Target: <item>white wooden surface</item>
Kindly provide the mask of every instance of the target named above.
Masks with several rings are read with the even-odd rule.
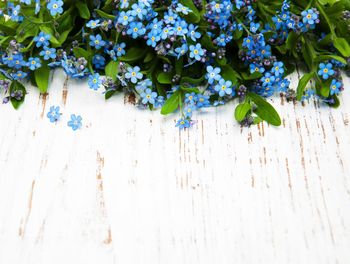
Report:
[[[195,115],[198,122],[192,129],[182,132],[174,128],[176,116],[163,117],[159,113],[139,110],[119,96],[105,102],[100,93],[89,90],[85,84],[72,80],[65,81],[64,72],[57,70],[54,75],[49,95],[40,97],[34,89],[30,89],[25,104],[16,112],[8,106],[0,105],[0,264],[113,263],[219,264],[238,263],[339,263],[350,264],[350,125],[350,80],[346,80],[346,90],[341,98],[342,105],[337,111],[313,102],[304,106],[288,104],[279,98],[273,100],[283,119],[283,126],[276,128],[263,124],[242,130],[233,120],[233,104]],[[60,105],[63,113],[62,121],[55,125],[48,121],[46,114],[51,105]],[[66,124],[71,113],[80,114],[83,118],[83,128],[75,133]],[[291,82],[295,86],[297,79],[296,75]]]

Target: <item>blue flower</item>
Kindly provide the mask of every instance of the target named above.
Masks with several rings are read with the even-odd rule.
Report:
[[[187,44],[183,44],[182,46],[175,49],[176,54],[177,52],[177,56],[178,60],[181,56],[185,55],[188,50],[188,48]]]
[[[124,9],[129,7],[129,1],[127,0],[121,0],[120,2],[120,6],[123,10]]]
[[[85,25],[89,28],[94,29],[98,27],[99,25],[100,27],[100,22],[97,18],[97,20],[91,20]]]
[[[34,42],[36,42],[36,47],[47,46],[49,45],[49,41],[51,37],[49,34],[45,34],[44,32],[41,32],[37,35],[39,36],[34,37]]]
[[[131,22],[128,27],[127,32],[127,34],[132,36],[135,40],[138,36],[144,35],[146,31],[146,30],[141,22]]]
[[[284,71],[284,66],[283,62],[275,62],[272,68],[271,72],[274,73],[274,74],[276,77],[282,75],[283,75]]]
[[[158,41],[160,40],[160,36],[158,34],[154,34],[158,32],[156,32],[152,31],[150,32],[149,32],[147,37],[148,37],[146,44],[150,46],[154,47],[156,46]]]
[[[182,13],[186,15],[187,15],[191,12],[193,11],[188,8],[189,7],[184,6],[180,3],[178,3],[176,9],[176,10],[178,13]]]
[[[67,125],[73,129],[73,131],[74,131],[81,128],[82,126],[82,117],[79,115],[77,116],[74,114],[71,115],[71,119],[72,120],[68,121]]]
[[[131,68],[133,67],[128,67],[127,71],[129,72],[125,73],[125,78],[130,79],[131,82],[135,84],[136,84],[138,79],[142,79],[143,75],[140,71],[140,67],[136,66],[135,67]]]
[[[166,24],[175,24],[176,18],[177,20],[178,15],[171,10],[168,11],[168,12],[164,14],[164,20]]]
[[[252,73],[252,74],[256,72],[264,73],[265,72],[265,68],[261,65],[256,65],[258,64],[251,63],[250,66],[250,73]]]
[[[27,65],[30,70],[34,71],[36,69],[41,67],[41,62],[39,58],[38,57],[32,58],[34,57],[30,57],[28,60],[28,64]]]
[[[60,108],[59,106],[51,106],[49,112],[47,114],[47,118],[49,118],[50,122],[55,123],[53,122],[57,122],[60,118],[61,117]]]
[[[198,61],[200,61],[202,56],[204,55],[204,50],[202,48],[200,43],[198,43],[194,46],[195,45],[190,45],[189,49],[190,51],[190,58],[194,58]]]
[[[163,106],[165,102],[165,100],[163,96],[158,96],[156,99],[155,104],[154,102],[154,107],[159,108]]]
[[[308,9],[310,10],[306,10],[301,13],[301,14],[303,18],[303,23],[313,25],[316,23],[317,23],[318,18],[318,14],[316,13],[315,12],[313,9]]]
[[[141,92],[142,103],[145,104],[149,103],[153,105],[155,102],[156,97],[157,99],[157,93],[155,92],[151,92],[153,91],[149,88],[147,88],[142,94]]]
[[[250,30],[252,33],[256,33],[260,26],[260,24],[258,23],[251,22],[250,25]]]
[[[197,94],[193,92],[191,93],[186,93],[185,96],[185,103],[192,104],[194,104],[197,100]]]
[[[145,79],[145,80],[138,82],[136,86],[135,87],[137,92],[140,93],[144,92],[144,90],[150,87],[152,87],[153,84],[151,80],[149,79]]]
[[[131,13],[134,17],[138,17],[141,21],[146,14],[147,14],[147,10],[144,5],[144,4],[141,3],[137,4],[136,3],[132,5],[132,8]]]
[[[232,88],[232,82],[230,81],[226,81],[222,78],[221,78],[218,83],[214,88],[215,91],[218,92],[220,97],[222,97],[226,95],[231,95],[233,91]]]
[[[106,44],[106,43],[102,38],[100,34],[95,35],[97,36],[91,35],[90,36],[90,46],[97,48],[95,49],[100,49],[100,48],[105,46]]]
[[[97,73],[94,74],[89,76],[88,83],[90,88],[94,90],[98,90],[100,86],[102,83],[101,78],[100,80],[100,75]]]
[[[195,105],[187,105],[184,109],[184,114],[186,118],[191,118],[192,116],[193,111],[197,110],[196,109]]]
[[[190,120],[182,118],[178,120],[176,124],[176,127],[179,127],[181,129],[188,128],[192,125],[191,124]]]
[[[177,21],[174,26],[175,34],[179,36],[183,36],[188,33],[188,28],[187,30],[188,25],[187,25],[186,21],[182,20],[181,21]]]
[[[102,56],[98,54],[96,56],[95,54],[92,60],[93,65],[98,69],[103,69],[106,63],[106,59]]]
[[[342,83],[338,81],[335,79],[333,79],[330,86],[330,94],[332,95],[336,94],[336,95],[340,93],[340,88],[342,87]]]
[[[118,23],[123,25],[125,26],[129,24],[129,22],[133,21],[134,19],[135,18],[131,16],[131,11],[126,11],[128,12],[122,11],[119,15],[117,21]]]
[[[26,72],[20,71],[15,72],[17,73],[12,73],[11,75],[14,80],[20,80],[25,78],[25,76],[26,78],[28,74]]]
[[[330,63],[324,64],[326,63],[321,63],[320,62],[319,67],[318,75],[322,76],[323,79],[326,80],[335,73],[333,69],[332,70],[333,65]]]
[[[193,41],[197,41],[195,40],[198,39],[202,36],[201,35],[200,33],[196,31],[198,27],[198,26],[196,27],[192,24],[191,23],[188,27],[188,34],[187,34]]]
[[[209,96],[200,94],[199,93],[196,106],[199,108],[201,108],[210,106]]]
[[[44,45],[44,49],[38,54],[43,57],[44,57],[44,60],[55,59],[56,57],[56,49],[54,48],[49,48],[45,46]]]
[[[271,87],[272,85],[275,81],[275,77],[271,75],[271,74],[267,72],[266,74],[265,72],[265,76],[262,77],[261,80],[263,87],[267,87],[265,86]]]
[[[209,84],[213,84],[214,81],[219,81],[221,78],[221,74],[220,76],[221,69],[218,67],[214,68],[211,66],[207,66],[206,70],[207,70],[206,78],[207,78]]]
[[[48,4],[47,3],[47,8],[49,9],[51,16],[56,16],[54,15],[59,14],[63,13],[63,7],[62,9],[63,3],[63,1],[61,0],[50,0]]]
[[[13,6],[10,14],[9,12],[10,18],[11,20],[16,22],[21,20],[22,17],[19,16],[20,11],[21,7],[22,6],[18,5],[14,7]]]
[[[125,53],[126,53],[124,49],[126,46],[126,45],[123,41],[122,43],[115,45],[114,49],[116,52],[117,57],[119,57],[125,55]]]

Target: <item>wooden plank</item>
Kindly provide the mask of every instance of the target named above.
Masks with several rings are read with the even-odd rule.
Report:
[[[350,79],[346,79],[346,89],[341,98],[341,108],[334,110],[313,101],[302,107],[274,97],[273,102],[283,118],[283,126],[276,128],[264,124],[242,129],[233,119],[234,102],[219,108],[206,110],[195,115],[197,122],[192,129],[180,132],[174,128],[176,116],[161,116],[158,111],[151,112],[137,109],[120,95],[105,102],[100,93],[88,89],[86,83],[65,79],[62,71],[56,70],[54,74],[49,95],[40,97],[37,91],[30,89],[25,103],[17,112],[5,105],[0,105],[0,263],[227,263],[348,263],[350,259],[350,214],[348,209],[350,204],[349,176],[350,136],[349,120],[350,112]],[[53,125],[45,118],[50,105],[60,105],[63,113],[62,120]],[[75,133],[66,126],[71,113],[80,114],[83,118],[83,128]],[[296,74],[291,80],[294,88],[298,78]]]

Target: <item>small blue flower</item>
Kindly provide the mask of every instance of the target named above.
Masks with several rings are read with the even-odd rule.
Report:
[[[27,65],[30,70],[35,71],[33,70],[37,69],[41,67],[41,62],[39,58],[38,57],[32,58],[34,57],[30,57],[28,60],[28,64]]]
[[[256,33],[260,26],[260,24],[258,23],[251,22],[250,25],[250,30],[252,33]]]
[[[335,79],[333,79],[330,86],[330,94],[332,95],[336,94],[337,96],[340,92],[340,88],[342,87],[342,83],[338,81]]]
[[[303,23],[311,25],[313,25],[318,22],[318,14],[312,9],[308,9],[310,10],[306,10],[301,13],[301,14],[303,18]]]
[[[178,3],[176,8],[176,12],[185,14],[186,15],[187,15],[191,12],[193,11],[188,8],[189,7],[184,6],[180,3]]]
[[[127,32],[127,34],[132,36],[135,40],[138,36],[141,36],[145,34],[146,30],[141,22],[131,22],[128,27]]]
[[[206,78],[207,78],[209,84],[213,84],[214,81],[219,81],[221,78],[221,74],[220,76],[221,69],[218,67],[214,68],[211,66],[207,66],[206,70],[207,70]]]
[[[36,47],[47,46],[49,45],[49,41],[51,37],[49,34],[45,34],[44,32],[41,32],[37,35],[39,36],[34,37],[34,42],[36,42]]]
[[[214,88],[215,91],[218,92],[220,97],[222,97],[226,95],[231,95],[233,91],[232,88],[232,82],[230,81],[226,81],[222,78],[221,78],[218,83]]]
[[[106,43],[102,38],[100,34],[95,35],[97,36],[91,35],[90,36],[90,43],[89,41],[90,46],[97,48],[95,49],[100,49],[100,48],[105,46],[106,44]]]
[[[71,115],[71,119],[72,120],[68,121],[67,125],[73,129],[73,131],[74,131],[81,128],[82,126],[82,117],[79,115],[77,116],[74,114]]]
[[[97,73],[94,74],[89,76],[88,83],[90,88],[94,90],[98,90],[102,83],[102,80],[100,79],[100,75]]]
[[[192,92],[193,93],[186,93],[185,96],[185,103],[192,104],[193,104],[197,101],[197,97],[198,98],[196,93]]]
[[[131,68],[133,67],[128,67],[127,71],[129,71],[125,74],[125,78],[130,79],[131,82],[135,84],[137,83],[138,79],[142,79],[143,75],[140,71],[140,67],[136,66],[135,67]]]
[[[176,127],[179,127],[179,129],[183,129],[188,128],[192,125],[191,124],[190,120],[182,118],[178,120],[176,124]]]
[[[196,109],[195,105],[186,105],[188,106],[184,107],[184,114],[186,118],[191,118],[192,116],[193,111],[197,110]]]
[[[44,60],[55,59],[56,57],[56,49],[54,48],[49,48],[45,46],[44,45],[44,49],[38,54],[43,57],[44,57]]]
[[[136,3],[132,5],[132,8],[131,13],[134,17],[138,17],[141,21],[146,14],[147,14],[147,10],[144,5],[144,4],[141,3],[137,4]]]
[[[165,100],[163,96],[158,96],[156,99],[155,104],[154,102],[154,107],[159,108],[163,106],[165,102]]]
[[[333,69],[332,70],[333,65],[330,63],[324,64],[326,63],[321,63],[320,62],[319,67],[318,75],[322,76],[323,79],[326,80],[335,73]]]
[[[183,44],[182,46],[175,49],[176,54],[177,52],[177,57],[178,59],[182,56],[186,54],[188,50],[188,48],[187,44]]]
[[[196,31],[198,27],[198,26],[196,27],[192,24],[191,23],[188,27],[188,31],[187,35],[194,41],[195,41],[201,37],[201,33],[200,33],[197,31]]]
[[[114,49],[116,52],[117,57],[119,57],[125,55],[125,53],[126,53],[124,49],[126,46],[126,45],[123,41],[122,43],[115,45]]]
[[[203,95],[199,94],[198,97],[196,107],[197,105],[197,108],[209,107],[210,105],[209,96],[205,95]]]
[[[49,9],[51,16],[56,16],[54,15],[59,14],[63,13],[63,7],[62,9],[63,3],[63,1],[61,0],[50,0],[48,4],[47,3],[47,8]]]
[[[195,45],[190,45],[189,49],[190,51],[190,58],[194,58],[198,61],[200,61],[202,56],[204,55],[204,50],[202,48],[200,43],[198,43],[194,46]]]
[[[85,25],[89,28],[94,29],[101,25],[99,20],[98,19],[96,20],[91,20]]]
[[[11,75],[14,80],[21,80],[25,78],[25,76],[26,78],[28,74],[26,72],[20,71],[15,72],[17,73],[12,73]]]
[[[263,87],[267,87],[266,86],[270,87],[275,81],[275,77],[269,73],[268,72],[264,74],[266,75],[261,78],[261,82],[263,83]]]
[[[57,122],[60,118],[61,117],[60,108],[59,106],[51,106],[49,112],[47,114],[47,118],[49,118],[50,122],[53,123]]]
[[[284,71],[284,66],[283,62],[275,62],[272,68],[271,72],[274,73],[274,74],[276,77],[282,75],[283,75]]]
[[[149,103],[153,105],[155,102],[156,97],[157,99],[157,93],[155,92],[151,92],[153,91],[149,88],[147,88],[143,93],[142,92],[140,96],[142,99],[142,103],[145,104]]]
[[[117,21],[120,25],[121,24],[125,26],[129,24],[129,22],[133,21],[134,19],[135,18],[131,15],[131,11],[126,11],[128,12],[122,11],[119,15]]]

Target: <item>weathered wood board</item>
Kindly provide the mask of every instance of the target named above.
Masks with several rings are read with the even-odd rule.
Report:
[[[0,105],[0,264],[112,263],[220,264],[237,263],[335,263],[350,264],[350,91],[350,80],[346,78],[346,90],[342,95],[340,109],[331,109],[313,101],[303,106],[287,103],[277,97],[272,100],[283,118],[283,126],[276,128],[264,124],[242,129],[233,119],[234,104],[196,114],[197,123],[192,129],[181,132],[174,127],[177,116],[162,117],[158,111],[153,112],[137,109],[120,95],[106,102],[100,93],[88,89],[86,84],[66,79],[62,71],[56,70],[54,74],[49,95],[40,97],[36,90],[30,88],[25,104],[17,111],[6,105]],[[60,105],[63,113],[62,120],[56,124],[51,124],[45,115],[51,105]],[[66,126],[69,116],[74,113],[83,116],[83,129],[74,132]],[[298,78],[295,74],[291,82],[295,86]]]

